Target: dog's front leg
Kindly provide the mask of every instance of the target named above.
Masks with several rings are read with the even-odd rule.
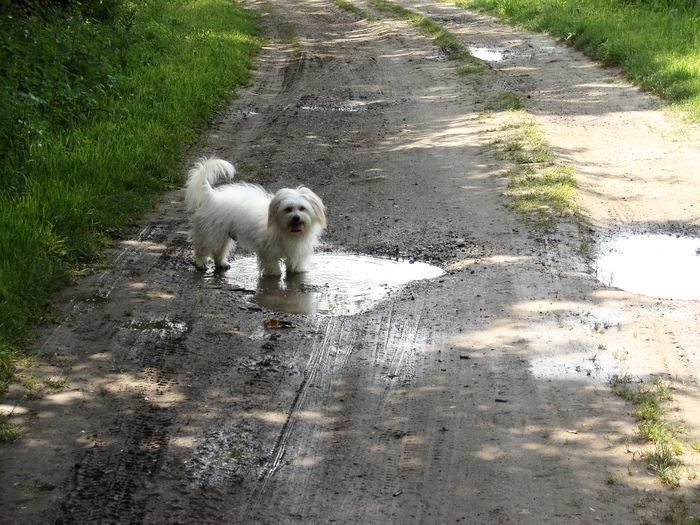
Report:
[[[285,262],[286,271],[289,273],[303,273],[307,272],[311,256],[299,255],[298,254],[295,256],[286,258],[284,262]]]
[[[259,258],[258,259],[258,265],[261,275],[274,276],[278,276],[282,274],[281,269],[279,261],[275,260],[271,261],[265,261]]]

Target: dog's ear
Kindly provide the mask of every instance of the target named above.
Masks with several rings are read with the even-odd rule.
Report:
[[[297,189],[309,202],[312,206],[318,219],[320,225],[325,229],[327,225],[325,215],[325,207],[320,197],[308,188],[302,186]]]
[[[279,214],[282,203],[282,198],[281,191],[278,191],[274,196],[270,202],[268,208],[268,220],[267,229],[271,228],[276,222],[276,220]]]

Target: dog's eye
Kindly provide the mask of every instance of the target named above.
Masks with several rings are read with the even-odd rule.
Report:
[[[301,212],[305,211],[306,208],[302,206],[300,206],[299,209],[300,213]]]
[[[290,213],[293,211],[293,207],[291,206],[287,206],[289,207],[285,208],[285,212]]]

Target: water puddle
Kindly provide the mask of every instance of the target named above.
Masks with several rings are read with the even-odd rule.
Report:
[[[271,276],[259,277],[255,256],[237,258],[223,278],[232,286],[251,290],[250,300],[259,306],[288,313],[331,316],[354,315],[368,310],[379,301],[400,290],[412,281],[436,278],[444,274],[442,269],[425,263],[393,260],[356,255],[319,253],[315,255],[308,272],[300,274],[290,274],[280,278]]]
[[[469,52],[475,57],[486,62],[501,62],[504,58],[504,52],[493,48],[478,46],[469,46]]]
[[[700,238],[684,237],[675,235],[653,234],[640,235],[623,234],[601,243],[597,265],[597,277],[605,285],[622,289],[626,291],[656,298],[684,300],[700,300]]]
[[[185,322],[175,321],[165,318],[160,319],[142,320],[141,321],[133,320],[124,327],[132,330],[147,331],[154,331],[178,333],[183,333],[187,331],[187,325]]]
[[[343,101],[331,100],[322,100],[314,99],[310,104],[308,100],[301,101],[296,107],[302,110],[307,111],[340,112],[353,112],[377,110],[385,109],[391,104],[386,101],[371,101],[367,102],[363,101],[347,100]]]

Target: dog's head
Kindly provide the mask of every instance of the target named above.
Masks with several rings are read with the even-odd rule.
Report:
[[[326,229],[325,207],[320,198],[313,192],[305,187],[301,186],[295,189],[282,189],[277,192],[270,203],[268,217],[268,228],[274,227],[289,234],[302,234],[310,227],[316,225]]]

